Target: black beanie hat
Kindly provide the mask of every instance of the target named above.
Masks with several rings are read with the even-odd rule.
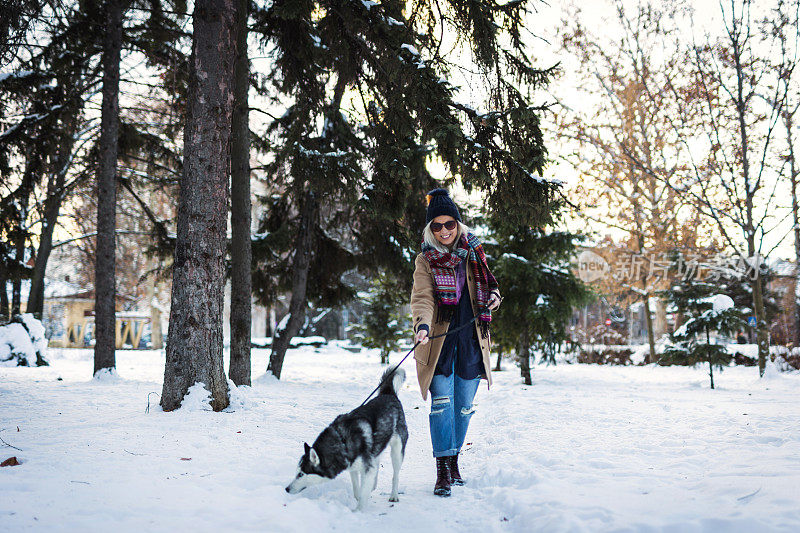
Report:
[[[426,214],[426,224],[430,223],[435,218],[442,215],[448,215],[461,222],[460,215],[458,209],[450,197],[448,191],[442,188],[438,188],[430,191],[426,196],[428,203]]]

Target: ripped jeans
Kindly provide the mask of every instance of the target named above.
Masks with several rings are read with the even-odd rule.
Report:
[[[466,380],[458,377],[453,370],[449,376],[434,375],[429,388],[431,396],[431,411],[429,417],[431,438],[434,457],[452,456],[458,454],[464,442],[468,426],[474,410],[473,405],[473,400],[480,382],[480,377],[470,380]]]

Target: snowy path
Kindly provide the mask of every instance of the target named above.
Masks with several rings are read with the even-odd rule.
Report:
[[[715,377],[721,389],[710,391],[703,369],[575,366],[535,367],[533,387],[520,386],[516,367],[497,374],[491,392],[482,385],[461,465],[469,485],[455,488],[451,499],[432,496],[433,466],[427,430],[427,408],[418,394],[412,364],[402,396],[411,434],[401,478],[400,503],[388,503],[391,467],[386,453],[376,491],[365,513],[354,513],[348,475],[290,497],[282,490],[293,474],[304,440],[310,442],[336,415],[357,406],[375,385],[381,371],[376,357],[331,348],[290,350],[281,383],[262,375],[268,352],[254,351],[255,386],[239,390],[240,401],[229,413],[145,410],[148,392],[160,392],[164,357],[157,352],[117,352],[119,379],[88,380],[92,366],[89,350],[50,350],[51,368],[0,368],[0,437],[23,451],[0,445],[0,460],[15,454],[24,464],[0,469],[0,531],[233,531],[361,531],[373,533],[427,531],[799,531],[800,519],[800,375],[771,375],[760,381],[755,368],[731,368]]]

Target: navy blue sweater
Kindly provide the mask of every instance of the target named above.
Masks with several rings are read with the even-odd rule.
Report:
[[[434,374],[449,376],[454,368],[456,375],[463,379],[474,379],[485,374],[482,355],[478,341],[475,327],[466,327],[460,331],[445,338]],[[474,317],[469,291],[466,281],[466,268],[467,260],[463,260],[456,268],[462,272],[457,272],[456,279],[463,284],[460,288],[460,297],[448,330],[451,331],[468,322]]]

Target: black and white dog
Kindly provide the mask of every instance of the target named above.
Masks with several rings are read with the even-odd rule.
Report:
[[[393,469],[392,490],[389,501],[394,502],[399,501],[398,495],[399,473],[403,460],[408,434],[403,408],[397,396],[397,392],[405,379],[405,372],[398,368],[390,379],[386,379],[391,369],[387,369],[383,375],[378,396],[350,412],[339,416],[319,435],[312,446],[304,442],[304,452],[299,462],[296,477],[285,489],[289,494],[295,494],[310,486],[332,479],[346,469],[350,473],[354,495],[358,502],[356,510],[362,510],[370,494],[377,486],[378,458],[387,446],[391,446],[391,457]]]

